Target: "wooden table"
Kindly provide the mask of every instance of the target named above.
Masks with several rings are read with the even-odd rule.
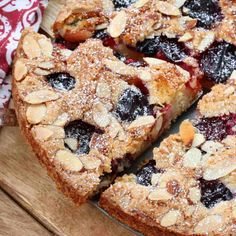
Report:
[[[50,235],[87,236],[116,236],[123,235],[131,236],[133,234],[120,225],[114,222],[106,216],[98,209],[90,203],[85,204],[80,207],[76,207],[71,201],[58,192],[52,180],[48,177],[46,172],[39,164],[36,158],[21,135],[18,127],[0,127],[0,236],[46,236]],[[45,13],[43,21],[40,28],[50,36],[52,36],[51,26],[61,6],[62,0],[51,0]]]

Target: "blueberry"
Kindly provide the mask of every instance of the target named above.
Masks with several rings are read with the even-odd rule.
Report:
[[[126,8],[132,4],[133,3],[137,1],[135,0],[113,0],[113,2],[115,9]]]
[[[65,129],[65,134],[66,138],[73,138],[78,140],[78,147],[76,151],[74,151],[78,154],[88,154],[90,150],[89,144],[93,134],[96,133],[97,133],[101,134],[102,132],[103,131],[99,130],[92,125],[91,125],[80,120],[70,122],[64,129]],[[65,146],[66,147],[70,149],[68,145],[66,143]]]
[[[123,121],[127,121],[130,122],[134,120],[139,116],[148,115],[152,114],[152,109],[148,102],[147,96],[142,93],[139,88],[134,87],[130,87],[129,89],[128,87],[120,97],[118,101],[115,113],[116,116]]]
[[[58,73],[53,73],[46,76],[47,81],[51,84],[52,87],[57,89],[59,90],[63,90],[67,91],[73,89],[75,86],[76,81],[74,77],[72,77],[69,73],[63,72],[56,72]]]
[[[228,78],[235,69],[236,71],[236,46],[233,45],[225,42],[220,42],[215,45],[209,49],[204,53],[203,54],[200,63],[201,68],[205,74],[206,77],[211,80],[217,83],[219,83],[226,82]]]
[[[116,57],[123,62],[127,61],[126,60],[126,57],[120,53],[115,51],[113,53],[115,57]]]
[[[150,160],[149,162],[140,169],[137,171],[136,176],[137,182],[142,185],[146,186],[151,185],[151,179],[153,174],[157,173],[161,173],[161,170],[156,168],[155,166],[156,164],[155,160]]]
[[[178,42],[178,40],[174,38],[169,38],[165,36],[156,36],[155,38],[151,39],[147,39],[141,42],[138,42],[136,48],[139,52],[143,53],[148,56],[154,56],[158,53],[163,53],[165,57],[169,60],[173,62],[179,62],[183,60],[187,55],[186,49],[185,48],[183,44]]]
[[[216,204],[221,202],[222,201],[228,201],[232,199],[234,197],[232,193],[223,183],[218,181],[218,180],[209,181],[202,179],[200,179],[201,198],[200,201],[206,206],[204,207],[210,208],[214,207]]]
[[[223,17],[221,11],[221,9],[219,5],[219,0],[189,0],[185,2],[184,7],[188,9],[189,9],[189,13],[188,13],[191,18],[194,18],[198,20],[197,26],[200,27],[206,28],[207,29],[211,28],[214,24],[221,21]]]
[[[108,36],[107,31],[105,30],[97,30],[93,36],[93,38],[99,39],[102,40],[106,39]]]

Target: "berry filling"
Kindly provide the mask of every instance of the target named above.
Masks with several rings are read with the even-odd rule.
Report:
[[[221,21],[223,17],[221,13],[221,9],[219,5],[219,0],[189,0],[185,2],[184,7],[188,9],[188,15],[192,18],[194,18],[198,20],[197,26],[200,27],[202,27],[208,29],[212,27],[212,25],[216,23]]]
[[[177,39],[169,38],[165,36],[156,36],[155,38],[151,39],[147,39],[143,41],[138,43],[136,47],[137,51],[143,53],[148,56],[154,56],[160,59],[164,59],[173,62],[181,62],[186,56],[187,58],[187,51],[184,45],[184,44],[178,42]]]
[[[90,150],[90,148],[89,144],[93,134],[96,133],[100,134],[103,132],[102,131],[94,127],[94,126],[84,122],[80,120],[70,122],[64,129],[65,129],[65,134],[66,138],[70,138],[77,139],[78,143],[78,145],[77,150],[71,150],[71,149],[65,142],[64,146],[77,154],[88,154]]]
[[[235,130],[236,122],[236,114],[230,114],[228,115],[224,115],[219,117],[203,118],[196,122],[195,127],[204,135],[207,140],[215,140],[220,141],[224,139],[228,135],[236,135],[236,128]]]
[[[139,116],[152,115],[153,111],[152,107],[149,105],[147,96],[140,91],[141,90],[135,87],[131,87],[131,88],[126,89],[122,95],[120,97],[116,107],[115,114],[120,120],[130,122],[134,120]]]
[[[225,42],[220,42],[215,45],[211,48],[204,52],[200,61],[200,65],[207,78],[217,83],[227,82],[226,81],[233,71],[234,70],[236,70],[236,46],[233,45]]]
[[[161,170],[156,168],[155,166],[156,164],[155,160],[151,160],[146,164],[143,167],[137,171],[136,176],[137,182],[142,185],[146,186],[151,185],[151,179],[153,174],[157,173],[161,173]]]
[[[133,3],[137,1],[135,0],[113,0],[113,2],[115,9],[126,8],[132,4]]]
[[[52,87],[57,89],[60,90],[68,91],[74,88],[75,86],[76,81],[74,77],[72,77],[69,73],[63,72],[56,72],[58,73],[53,73],[46,76],[47,81],[49,82]]]
[[[218,181],[218,180],[209,181],[202,179],[200,179],[201,197],[200,201],[206,206],[204,207],[210,208],[214,207],[216,204],[221,202],[222,201],[228,201],[232,199],[234,197],[232,193],[223,183]]]

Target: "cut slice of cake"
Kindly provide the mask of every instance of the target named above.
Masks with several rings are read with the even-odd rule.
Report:
[[[131,164],[133,160],[155,141],[177,116],[187,109],[198,96],[200,91],[200,87],[197,78],[192,76],[189,72],[176,65],[155,59],[146,58],[147,63],[142,65],[133,63],[128,65],[113,55],[112,49],[103,46],[102,41],[95,39],[91,39],[81,45],[73,52],[53,43],[46,36],[25,30],[22,35],[16,54],[13,69],[13,97],[20,128],[40,161],[44,164],[60,189],[77,203],[81,203],[109,184],[119,172]]]
[[[136,172],[136,174],[126,175],[117,179],[115,183],[102,194],[100,200],[100,205],[112,216],[146,235],[236,235],[236,80],[229,80],[228,84],[224,85],[216,85],[209,94],[205,95],[198,105],[199,114],[194,121],[185,120],[180,126],[179,133],[171,135],[162,142],[159,148],[154,149],[153,155],[153,159]]]

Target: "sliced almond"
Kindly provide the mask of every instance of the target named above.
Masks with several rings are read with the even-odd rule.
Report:
[[[104,23],[96,26],[96,30],[102,30],[107,28],[108,27],[108,23]]]
[[[51,57],[52,55],[53,50],[53,46],[50,39],[48,39],[45,37],[44,39],[44,37],[40,39],[39,38],[38,43],[44,56]]]
[[[33,134],[35,138],[36,139],[42,141],[46,141],[53,135],[53,131],[45,127],[39,126],[34,126],[32,129]]]
[[[201,151],[202,150],[208,153],[213,153],[223,148],[223,144],[220,143],[215,141],[209,140],[210,141],[206,141],[201,147]]]
[[[57,126],[52,125],[48,125],[47,128],[51,130],[53,133],[53,137],[57,139],[64,139],[65,137],[65,133],[64,128]]]
[[[169,194],[166,188],[159,188],[155,190],[150,193],[148,197],[150,200],[161,201],[165,201],[169,200],[174,196],[170,194]]]
[[[24,62],[20,60],[17,60],[14,67],[14,77],[16,81],[20,81],[25,78],[26,75],[28,71],[26,66]]]
[[[81,154],[80,159],[83,164],[85,168],[89,170],[98,168],[101,164],[102,163],[100,159],[93,157],[95,156],[87,155],[82,155]]]
[[[180,42],[186,42],[192,39],[194,37],[189,33],[185,33],[185,34],[181,36],[178,40]]]
[[[68,122],[69,116],[67,113],[64,113],[59,116],[57,118],[54,122],[53,125],[58,126],[63,126]]]
[[[230,159],[217,162],[215,165],[211,165],[205,169],[204,173],[203,174],[203,178],[207,180],[215,180],[220,178],[226,176],[235,170],[236,170],[236,164],[235,160],[234,160],[230,158]]]
[[[177,65],[175,65],[176,69],[184,76],[186,80],[189,80],[190,78],[190,73],[186,70],[185,70],[179,66]]]
[[[161,174],[162,173],[155,173],[157,174],[152,174],[151,180],[151,184],[154,186],[156,186],[158,184]]]
[[[143,7],[148,1],[149,3],[149,0],[148,0],[139,0],[137,1],[132,5],[137,8]]]
[[[38,64],[38,68],[39,67],[43,69],[47,69],[48,70],[54,68],[55,64],[54,66],[54,62],[50,61],[43,61],[45,62],[41,62]]]
[[[163,116],[161,113],[158,117],[158,113],[156,116],[156,121],[154,126],[151,132],[151,138],[152,136],[155,140],[161,130],[163,126]]]
[[[167,2],[161,1],[157,1],[155,5],[158,11],[166,15],[175,16],[180,16],[181,14],[179,8]]]
[[[204,51],[214,42],[215,38],[215,33],[210,31],[211,32],[207,32],[207,33],[203,39],[201,41],[197,48],[200,52],[203,52]]]
[[[188,196],[191,201],[196,204],[196,203],[200,201],[201,196],[201,192],[199,188],[195,187],[194,188],[190,188],[189,191],[189,192]]]
[[[227,87],[224,91],[224,95],[229,96],[233,94],[234,94],[235,90],[235,87],[234,86],[231,86]]]
[[[110,0],[102,0],[102,4],[103,12],[106,14],[111,14],[114,10],[114,6],[112,1]]]
[[[105,82],[101,82],[97,84],[96,93],[98,97],[103,98],[110,98],[111,96],[111,90],[110,86],[106,83]]]
[[[29,35],[26,35],[23,40],[23,46],[22,44],[23,50],[24,52],[29,59],[31,59],[39,57],[41,54],[41,50],[39,45],[36,40],[35,40],[33,36]]]
[[[125,11],[122,11],[118,12],[116,16],[111,20],[110,24],[107,29],[107,31],[110,35],[110,36],[115,38],[120,36],[123,32],[124,31],[126,26],[127,18]]]
[[[200,150],[197,148],[192,148],[190,149],[184,154],[183,159],[184,157],[183,162],[183,166],[189,168],[195,168],[199,166],[201,162],[202,155]]]
[[[109,135],[113,138],[114,138],[121,135],[122,136],[120,137],[125,136],[124,133],[124,131],[122,127],[118,121],[113,117],[111,119],[111,123],[109,127]]]
[[[187,0],[175,0],[172,2],[174,3],[172,4],[178,8],[182,7],[186,1]]]
[[[34,71],[35,74],[41,76],[45,76],[51,73],[49,70],[45,70],[40,68],[36,68]]]
[[[198,147],[204,143],[205,142],[205,138],[203,134],[197,133],[195,133],[194,138],[192,143],[192,147]]]
[[[150,72],[146,70],[142,70],[144,69],[140,70],[139,71],[138,75],[140,79],[144,81],[148,81],[152,80],[152,76]]]
[[[82,163],[78,157],[78,156],[74,154],[67,150],[59,150],[56,154],[54,158],[57,161],[66,169],[72,171],[79,171],[83,168],[83,164]]]
[[[45,116],[47,111],[47,108],[45,104],[40,104],[36,105],[31,105],[27,108],[26,115],[27,119],[30,124],[37,124],[41,122]]]
[[[224,222],[222,218],[222,216],[218,215],[211,215],[206,217],[199,222],[197,224],[195,228],[194,227],[194,232],[197,234],[205,234],[212,233],[216,231],[222,227]]]
[[[179,133],[181,138],[185,146],[191,145],[194,138],[195,132],[194,128],[191,122],[187,120],[186,120],[181,123]]]
[[[230,74],[232,75],[228,78],[231,80],[236,80],[236,70],[235,70]]]
[[[50,90],[44,89],[46,90],[41,90],[35,91],[30,93],[24,97],[24,101],[25,101],[31,104],[38,104],[51,101],[56,100],[60,97],[59,94],[56,93]]]
[[[106,108],[101,102],[98,102],[93,105],[93,118],[95,122],[99,127],[103,127],[103,128],[108,126],[110,122],[110,117]]]
[[[78,147],[78,140],[74,138],[68,138],[64,139],[65,144],[67,144],[69,148],[73,151],[76,151]]]
[[[160,59],[152,58],[148,57],[144,57],[143,60],[150,66],[156,68],[154,67],[159,67],[160,65],[164,63],[169,63],[165,61]]]
[[[140,117],[139,117],[135,120],[129,125],[128,130],[130,130],[139,128],[143,126],[150,126],[154,125],[155,121],[155,118],[152,116],[142,116]]]
[[[60,52],[62,56],[66,59],[70,57],[72,53],[72,51],[68,49],[61,49]]]
[[[137,75],[137,70],[135,70],[135,68],[131,66],[126,65],[126,64],[121,61],[115,61],[107,59],[106,60],[105,58],[104,63],[108,69],[112,70],[111,71],[121,75],[133,76]]]
[[[164,215],[160,222],[161,226],[166,227],[168,227],[176,224],[178,219],[178,218],[181,214],[179,210],[172,210],[170,211]]]

